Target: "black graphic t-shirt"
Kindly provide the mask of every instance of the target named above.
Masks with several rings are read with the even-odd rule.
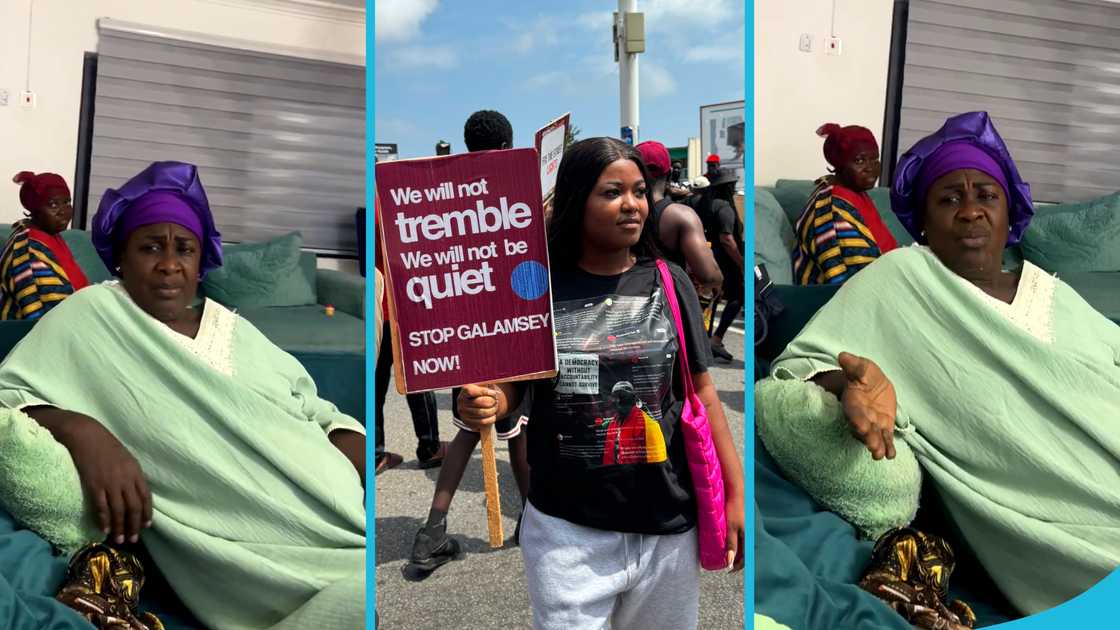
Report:
[[[581,525],[608,530],[662,535],[685,532],[694,526],[696,508],[682,440],[678,430],[683,390],[677,354],[679,345],[672,315],[653,260],[642,260],[627,272],[616,276],[597,276],[577,269],[552,271],[553,308],[559,363],[557,379],[533,382],[529,431],[530,499],[540,511]],[[690,367],[695,372],[705,372],[712,359],[697,298],[691,283],[682,269],[670,264],[680,304]]]

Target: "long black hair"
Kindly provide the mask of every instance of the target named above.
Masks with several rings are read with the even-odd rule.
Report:
[[[621,159],[628,159],[636,164],[647,184],[646,202],[651,213],[653,206],[651,180],[639,152],[633,146],[609,137],[597,137],[581,140],[571,145],[563,155],[558,171],[551,218],[548,227],[548,245],[551,265],[560,268],[575,268],[582,254],[582,232],[587,201],[602,172],[612,163]],[[660,258],[653,229],[652,217],[647,215],[638,241],[630,250],[638,258]]]

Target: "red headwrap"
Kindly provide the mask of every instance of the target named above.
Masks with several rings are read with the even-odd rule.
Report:
[[[61,176],[53,173],[42,173],[37,175],[29,171],[23,171],[15,175],[13,181],[18,184],[22,184],[20,192],[20,202],[29,211],[39,211],[54,194],[63,194],[69,198],[71,194],[67,184]]]
[[[836,168],[840,168],[848,162],[858,153],[860,149],[871,148],[878,154],[879,147],[875,138],[871,131],[865,127],[854,125],[843,127],[835,123],[827,123],[817,130],[817,135],[826,138],[824,145],[824,155],[829,164]]]

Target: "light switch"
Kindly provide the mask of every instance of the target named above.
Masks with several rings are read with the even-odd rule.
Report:
[[[804,33],[800,35],[799,46],[799,50],[803,52],[811,52],[812,48],[812,35],[808,33]]]

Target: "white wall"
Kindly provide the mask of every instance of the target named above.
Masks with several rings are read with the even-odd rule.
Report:
[[[822,154],[823,140],[814,134],[822,123],[857,124],[870,128],[881,142],[888,70],[893,4],[892,0],[763,0],[755,3],[755,185],[771,185],[778,179],[814,179],[824,174],[827,165]],[[840,56],[830,56],[825,53],[824,41],[830,34],[834,1],[836,6],[836,34],[842,41]],[[798,47],[801,33],[812,34],[812,53],[801,52]]]
[[[96,19],[106,17],[145,25],[253,41],[272,46],[292,46],[331,55],[365,56],[365,21],[342,9],[320,9],[299,0],[0,0],[0,88],[9,91],[9,106],[0,106],[0,222],[10,222],[23,216],[18,200],[18,188],[10,179],[20,170],[59,172],[73,188],[84,51],[97,51]],[[25,109],[16,102],[25,85],[28,47],[28,15],[34,1],[32,30],[30,34],[31,69],[30,84],[38,99],[35,109]]]

